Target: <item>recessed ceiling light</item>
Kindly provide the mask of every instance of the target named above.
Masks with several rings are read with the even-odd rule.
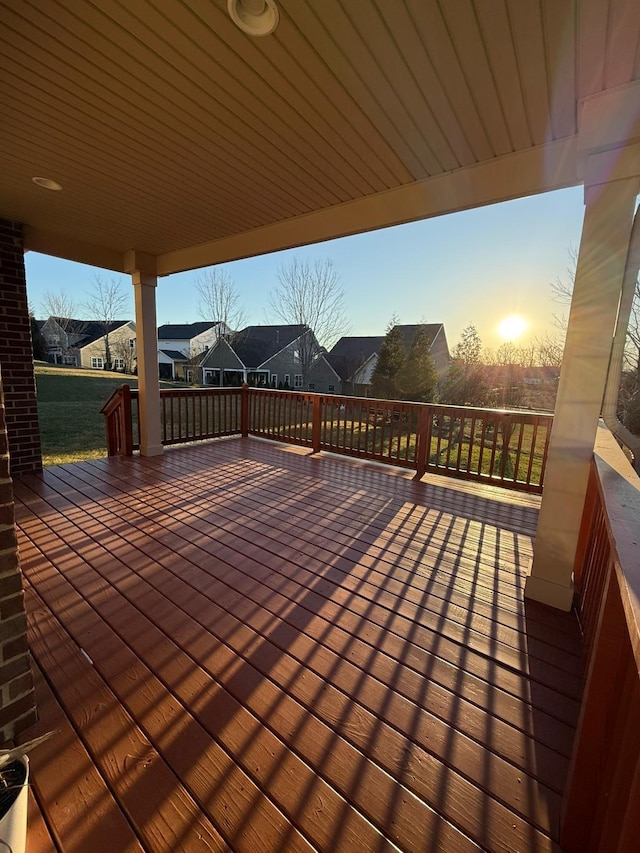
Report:
[[[228,0],[228,11],[233,22],[245,33],[252,36],[265,36],[271,34],[277,27],[279,20],[279,12],[274,0]]]
[[[51,179],[43,177],[33,177],[32,179],[33,183],[40,187],[48,189],[54,191],[59,191],[63,189],[61,184]]]

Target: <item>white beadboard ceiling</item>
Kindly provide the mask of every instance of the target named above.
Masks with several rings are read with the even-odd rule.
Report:
[[[20,220],[51,251],[79,259],[118,257],[129,249],[160,257],[174,252],[173,268],[196,264],[189,256],[190,247],[231,240],[226,255],[251,253],[251,243],[241,235],[261,234],[255,252],[281,247],[283,223],[291,225],[291,244],[327,234],[313,231],[314,215],[420,183],[428,189],[438,177],[478,167],[505,156],[576,137],[580,99],[640,79],[640,9],[634,0],[279,0],[280,23],[274,34],[259,39],[246,36],[232,23],[223,0],[0,0],[0,216]],[[335,233],[348,233],[370,226],[354,207],[351,221],[343,214]],[[50,192],[32,184],[32,176],[50,177],[63,185],[63,192]],[[312,223],[301,232],[299,221]]]

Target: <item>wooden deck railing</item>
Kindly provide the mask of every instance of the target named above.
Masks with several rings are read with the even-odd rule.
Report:
[[[552,415],[457,407],[328,395],[249,389],[250,407],[249,434],[309,446],[316,452],[322,450],[414,469],[419,477],[428,472],[482,481],[528,491],[541,492],[552,421]]]
[[[252,435],[310,447],[315,452],[324,450],[416,470],[418,476],[432,472],[535,492],[542,490],[552,419],[548,414],[481,409],[249,388],[161,390],[163,444],[175,444],[235,434]],[[114,393],[103,410],[106,414],[110,456],[138,448],[136,411],[137,391],[119,392]],[[123,444],[120,438],[129,411],[133,421],[131,442]]]
[[[138,439],[137,430],[138,419],[137,414],[137,391],[132,391],[129,385],[125,384],[114,390],[100,410],[105,419],[108,456],[123,455],[131,455],[134,449],[139,449],[139,440],[135,443],[133,439],[134,428]],[[132,397],[135,393],[136,397],[136,410],[134,419],[133,413]]]
[[[608,431],[601,427],[592,464],[575,572],[578,614],[584,631],[587,669],[584,697],[574,748],[571,771],[565,797],[562,837],[562,847],[568,851],[636,851],[640,835],[640,551],[638,537],[640,518],[640,481]]]
[[[242,392],[240,388],[180,389],[161,390],[162,444],[169,445],[204,440],[241,433],[241,400]]]
[[[161,411],[161,437],[163,446],[211,439],[241,433],[242,423],[242,388],[204,389],[162,389],[160,393]],[[140,448],[140,429],[138,409],[139,391],[124,384],[113,392],[101,410],[105,418],[108,456],[129,455]]]

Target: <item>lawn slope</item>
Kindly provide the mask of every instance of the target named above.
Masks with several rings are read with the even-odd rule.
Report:
[[[35,369],[38,399],[38,413],[40,425],[43,459],[44,465],[61,464],[86,459],[107,456],[104,419],[99,410],[115,388],[126,382],[133,388],[137,388],[137,377],[114,372],[36,365]]]

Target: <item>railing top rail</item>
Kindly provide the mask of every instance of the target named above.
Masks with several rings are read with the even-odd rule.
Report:
[[[128,385],[123,385],[114,389],[101,408],[100,413],[108,416],[117,406],[120,400],[123,390]]]
[[[240,394],[242,389],[236,386],[227,387],[209,386],[204,387],[193,387],[171,388],[164,388],[160,389],[160,396],[200,395],[233,394]],[[137,389],[133,389],[132,394],[135,392],[137,395]]]
[[[435,409],[450,411],[461,411],[470,416],[474,413],[485,416],[494,415],[503,416],[507,415],[533,417],[552,418],[554,413],[527,409],[511,409],[459,406],[431,402],[427,403],[366,397],[359,397],[347,395],[300,391],[289,389],[257,388],[249,387],[250,393],[267,394],[294,394],[314,398],[345,400],[353,401],[365,406],[404,406],[423,407],[428,406]]]
[[[608,429],[602,423],[597,434],[594,456],[594,461],[599,491],[605,513],[605,519],[614,557],[614,563],[635,661],[640,672],[640,550],[638,546],[638,528],[640,524],[640,479]]]

